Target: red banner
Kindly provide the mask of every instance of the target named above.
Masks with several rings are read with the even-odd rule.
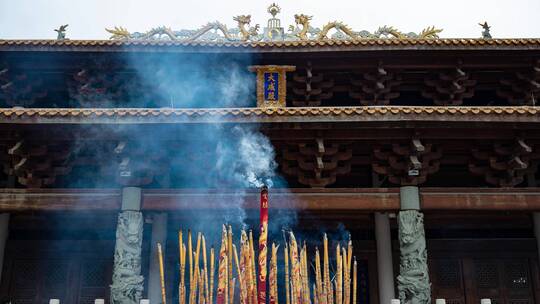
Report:
[[[266,304],[266,292],[267,270],[267,257],[268,217],[268,190],[266,186],[261,189],[260,198],[260,225],[259,248],[259,260],[258,258],[259,266],[258,289],[258,304]]]

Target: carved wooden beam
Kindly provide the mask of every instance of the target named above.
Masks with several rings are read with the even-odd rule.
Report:
[[[352,76],[350,80],[351,86],[349,92],[349,97],[359,100],[360,104],[365,105],[385,105],[389,104],[391,99],[397,98],[400,95],[396,88],[401,82],[400,77],[386,70],[381,61],[375,71],[364,73],[360,76]]]
[[[454,69],[444,70],[434,74],[429,75],[424,81],[425,87],[422,91],[422,96],[431,99],[436,105],[451,106],[461,105],[463,103],[463,99],[470,98],[474,95],[474,88],[476,84],[476,80],[472,80],[469,74],[464,71],[461,67],[461,63],[458,63]]]
[[[502,187],[512,187],[522,183],[529,167],[530,158],[533,151],[531,146],[527,144],[522,138],[517,138],[513,141],[504,143],[495,143],[489,148],[480,149],[476,148],[472,150],[473,159],[469,164],[469,171],[474,174],[484,176],[484,179],[490,184]]]
[[[331,98],[333,95],[332,89],[334,85],[334,80],[326,78],[322,72],[314,73],[311,62],[308,62],[304,71],[298,69],[293,75],[292,80],[287,83],[292,93],[292,102],[293,106],[303,107],[308,106],[321,106],[323,100]]]
[[[520,72],[515,72],[513,76],[499,81],[501,86],[497,90],[498,96],[507,99],[510,104],[515,105],[534,105],[538,104],[538,100],[540,93],[540,60],[537,60],[528,70],[524,70]]]
[[[282,171],[291,176],[296,176],[300,183],[312,187],[325,187],[336,182],[336,176],[349,173],[351,169],[352,149],[345,143],[333,143],[329,144],[321,137],[319,137],[313,142],[294,144],[290,144],[282,149],[283,159],[281,163]]]
[[[116,181],[120,184],[126,186],[140,186],[147,185],[153,182],[155,178],[164,172],[169,166],[170,160],[165,156],[164,151],[157,151],[149,146],[142,146],[130,141],[119,141],[113,151],[117,158]]]
[[[38,188],[46,186],[50,186],[54,184],[57,176],[66,175],[70,173],[72,169],[74,157],[71,156],[78,150],[77,145],[73,146],[65,146],[65,144],[55,143],[43,143],[20,140],[15,142],[12,146],[7,148],[8,159],[4,162],[4,172],[9,175],[15,176],[20,184],[30,188]]]
[[[35,105],[35,102],[39,99],[47,96],[48,92],[44,84],[42,75],[35,73],[31,74],[23,73],[25,72],[11,70],[7,65],[0,67],[0,102],[3,98],[6,104],[12,106],[18,106],[27,107]]]
[[[417,185],[426,181],[428,175],[435,173],[439,170],[440,160],[442,156],[441,150],[433,148],[432,144],[423,144],[419,138],[413,138],[409,144],[401,143],[385,144],[374,147],[373,154],[375,160],[372,164],[373,171],[379,174],[387,177],[390,182],[400,185]]]

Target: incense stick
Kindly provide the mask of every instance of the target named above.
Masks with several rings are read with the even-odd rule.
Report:
[[[288,246],[285,242],[284,253],[284,260],[285,274],[285,278],[286,298],[286,304],[290,304],[290,287],[289,268],[289,251]]]
[[[352,242],[349,238],[347,245],[335,244],[335,270],[334,277],[330,278],[330,263],[328,237],[324,234],[323,241],[323,253],[315,247],[314,264],[314,281],[310,277],[310,265],[307,245],[304,241],[300,249],[293,232],[289,232],[283,251],[284,264],[285,304],[357,304],[357,261],[353,256]],[[257,261],[252,232],[241,231],[240,240],[240,252],[232,241],[232,228],[223,225],[221,244],[218,260],[217,293],[215,304],[260,304],[262,297],[258,290],[257,264],[261,273],[264,268]],[[212,246],[210,250],[210,259],[208,260],[205,236],[198,232],[195,249],[191,244],[191,231],[188,231],[187,246],[196,250],[189,252],[183,239],[183,231],[179,230],[178,234],[179,258],[179,304],[214,304],[215,268],[215,252]],[[272,243],[268,269],[268,291],[264,295],[265,304],[279,304],[278,279],[278,261],[279,247],[276,243]],[[166,300],[163,247],[158,243],[158,253],[162,299],[164,304]],[[186,254],[190,261],[189,270],[193,272],[188,288],[186,283]]]
[[[159,266],[160,280],[161,290],[162,304],[166,304],[166,300],[165,281],[164,273],[163,256],[162,247],[160,243],[157,243],[158,259]]]
[[[354,258],[353,275],[353,300],[352,304],[356,304],[357,294],[357,263],[356,258]]]

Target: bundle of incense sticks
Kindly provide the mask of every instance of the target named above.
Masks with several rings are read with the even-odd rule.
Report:
[[[279,304],[278,263],[279,245],[272,243],[269,270],[267,265],[268,209],[268,191],[265,187],[261,192],[260,234],[257,260],[252,231],[242,230],[240,235],[239,252],[233,241],[232,227],[223,225],[220,248],[217,258],[217,284],[215,284],[215,255],[214,248],[210,248],[210,257],[207,256],[206,238],[201,233],[197,234],[195,250],[192,241],[192,233],[188,229],[186,246],[183,231],[179,231],[178,237],[179,245],[179,284],[178,288],[179,304]],[[308,249],[305,243],[300,247],[293,233],[291,231],[286,238],[283,253],[284,261],[283,265],[285,304],[356,304],[357,282],[357,264],[352,255],[353,251],[351,239],[343,248],[340,243],[335,246],[334,272],[332,278],[330,272],[330,260],[328,238],[324,235],[323,242],[322,265],[319,251],[316,247],[314,260],[309,259]],[[166,301],[165,277],[161,244],[158,244],[158,255],[161,283],[162,303]],[[186,265],[190,276],[186,278]],[[310,281],[313,273],[315,282]],[[238,300],[234,297],[237,293]]]
[[[208,257],[206,250],[207,246],[205,237],[201,233],[197,234],[196,244],[192,244],[191,231],[187,232],[187,241],[183,232],[179,231],[179,272],[180,276],[178,290],[180,304],[261,304],[260,283],[259,273],[268,272],[267,291],[263,303],[279,304],[279,295],[285,296],[282,303],[289,304],[356,304],[357,284],[357,260],[352,256],[353,250],[351,241],[343,245],[337,244],[331,262],[327,235],[324,235],[322,253],[316,247],[311,260],[306,243],[300,246],[293,232],[288,233],[287,240],[282,253],[278,244],[272,242],[270,261],[263,270],[257,261],[252,232],[241,230],[239,247],[232,243],[232,230],[230,226],[223,226],[220,250],[216,258],[213,247]],[[162,250],[159,250],[160,273],[163,304],[166,298]],[[283,263],[278,266],[278,257],[281,253],[283,257]],[[278,287],[280,279],[283,283],[281,292]],[[188,253],[187,248],[194,249],[192,253]],[[215,270],[215,259],[219,262]],[[279,273],[284,277],[278,277],[278,270],[281,266]],[[215,274],[217,270],[217,283]]]

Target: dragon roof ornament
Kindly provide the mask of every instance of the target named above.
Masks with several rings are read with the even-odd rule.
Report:
[[[404,33],[390,26],[382,26],[373,32],[365,31],[354,31],[341,21],[329,22],[320,29],[311,26],[312,16],[297,13],[294,17],[296,25],[290,25],[286,31],[281,25],[281,21],[276,17],[282,9],[274,3],[268,7],[267,11],[272,15],[262,33],[259,33],[259,24],[251,25],[251,15],[240,15],[233,18],[237,23],[236,28],[228,29],[226,25],[217,21],[209,23],[196,30],[184,30],[175,31],[167,27],[157,27],[143,33],[137,32],[130,33],[126,28],[120,27],[105,30],[113,35],[109,39],[118,40],[168,40],[188,42],[196,41],[213,42],[242,42],[273,41],[316,40],[347,40],[387,38],[396,39],[437,39],[442,29],[438,29],[433,26],[425,28],[419,33]]]

